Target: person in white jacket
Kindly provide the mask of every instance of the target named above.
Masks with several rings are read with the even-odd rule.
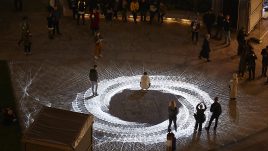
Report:
[[[238,82],[238,78],[236,73],[234,73],[232,79],[230,81],[230,86],[229,84],[230,92],[230,98],[231,100],[235,100],[237,96]]]
[[[150,86],[151,85],[149,75],[148,77],[147,72],[144,72],[144,73],[141,78],[140,85],[142,90],[148,90],[148,89]]]

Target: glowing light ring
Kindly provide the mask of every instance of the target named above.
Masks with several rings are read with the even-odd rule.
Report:
[[[126,76],[120,77],[113,79],[100,81],[98,90],[99,96],[89,99],[92,93],[91,88],[86,91],[83,96],[84,105],[88,112],[89,112],[95,116],[96,120],[94,124],[94,130],[102,132],[107,134],[106,139],[119,142],[138,142],[146,144],[150,144],[162,142],[166,142],[166,135],[168,123],[168,120],[153,126],[145,123],[130,122],[122,120],[109,114],[109,104],[113,96],[118,93],[126,89],[136,90],[140,90],[140,80],[141,74],[136,76]],[[179,131],[175,132],[176,137],[188,136],[192,133],[195,122],[193,115],[196,105],[201,102],[205,102],[209,106],[213,101],[206,92],[199,89],[198,86],[185,82],[181,82],[178,77],[170,76],[150,76],[152,85],[151,84],[150,90],[156,90],[161,91],[165,93],[171,93],[180,96],[184,99],[177,99],[182,105],[179,110],[179,113],[177,117],[178,130]],[[78,105],[78,101],[82,101],[77,97],[72,104],[73,110],[77,112],[82,112]],[[208,111],[204,113],[208,116],[208,112]]]

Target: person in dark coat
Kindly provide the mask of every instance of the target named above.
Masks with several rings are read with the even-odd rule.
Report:
[[[78,1],[76,0],[71,0],[71,4],[72,12],[73,19],[77,19],[76,18],[78,11],[77,12],[78,5]]]
[[[86,4],[85,0],[79,0],[78,3],[77,7],[78,5],[77,11],[78,9],[77,18],[77,25],[79,25],[80,21],[80,15],[82,18],[82,22],[84,26],[85,22],[85,18]]]
[[[96,69],[97,69],[97,65],[95,65],[94,64],[93,69],[90,69],[89,78],[90,78],[92,90],[93,96],[97,96],[98,95],[97,91],[98,85],[98,73]]]
[[[161,23],[162,25],[164,17],[166,15],[167,9],[166,5],[162,2],[159,3],[158,19],[158,23]]]
[[[207,29],[208,34],[212,35],[211,34],[211,31],[214,23],[215,21],[216,16],[215,15],[211,10],[209,11],[208,12],[204,14],[203,19],[205,25]]]
[[[126,0],[122,0],[122,20],[123,22],[127,22],[127,17],[128,5],[128,1]]]
[[[243,50],[243,45],[245,40],[245,36],[246,36],[244,28],[242,27],[239,31],[237,35],[238,48],[237,55],[241,55],[241,54]]]
[[[120,4],[119,0],[115,0],[113,3],[113,16],[117,21],[118,17],[118,13],[120,5]]]
[[[58,35],[61,35],[60,30],[59,24],[61,16],[61,13],[58,7],[56,5],[55,7],[52,11],[53,23],[54,23],[53,28],[53,34],[54,36],[56,31]]]
[[[153,21],[155,16],[158,11],[158,6],[156,1],[150,1],[149,9],[150,15],[150,23],[151,25]]]
[[[218,122],[218,119],[222,112],[221,106],[218,102],[218,97],[215,97],[214,99],[214,103],[212,104],[210,108],[210,112],[212,112],[212,115],[210,119],[209,124],[205,129],[208,130],[210,129],[211,124],[214,119],[215,119],[214,131],[215,130],[216,130]]]
[[[228,47],[229,46],[231,42],[231,29],[230,16],[228,15],[226,15],[223,25],[224,29],[225,37],[225,45],[226,43]]]
[[[55,38],[54,37],[53,32],[54,26],[54,22],[53,17],[51,12],[47,18],[47,22],[48,32],[48,37],[51,39]]]
[[[147,0],[141,0],[140,2],[140,6],[139,4],[140,8],[141,22],[146,22],[146,16],[148,9],[148,4]]]
[[[208,59],[207,60],[207,62],[210,62],[209,55],[210,51],[211,51],[209,42],[210,36],[211,35],[207,34],[205,39],[204,40],[201,51],[199,55],[199,59],[204,58]]]
[[[254,80],[255,78],[255,71],[256,65],[255,61],[257,58],[254,52],[252,47],[250,47],[250,50],[247,57],[247,64],[249,75],[249,80]]]
[[[202,125],[204,122],[206,118],[204,112],[205,112],[207,108],[205,104],[204,103],[199,103],[198,105],[197,103],[196,110],[197,111],[194,115],[196,121],[194,129],[196,131],[198,127],[198,131],[202,131]],[[201,104],[204,104],[204,108],[203,109],[203,105]]]
[[[246,52],[247,46],[246,41],[245,39],[243,43],[241,43],[241,51],[239,63],[238,76],[244,77],[244,74],[246,70],[246,65],[247,67],[246,63],[247,55],[247,50]]]
[[[169,122],[168,129],[172,128],[171,127],[172,121],[174,124],[175,131],[177,131],[177,126],[176,122],[177,120],[178,108],[176,106],[176,102],[174,101],[170,101],[169,104],[168,110],[168,114]]]
[[[223,39],[222,38],[223,33],[223,29],[224,17],[222,12],[218,14],[220,15],[217,16],[217,20],[216,33],[214,37],[215,38],[219,40]]]
[[[107,22],[112,23],[113,17],[113,11],[112,4],[108,3],[107,5],[106,3],[106,14],[105,18]]]
[[[262,54],[262,72],[261,76],[263,77],[267,77],[267,73],[268,59],[268,46],[265,47],[267,48],[262,49],[261,56]]]

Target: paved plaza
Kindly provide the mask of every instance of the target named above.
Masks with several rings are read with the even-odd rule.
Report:
[[[21,13],[12,11],[12,5],[6,0],[3,2],[11,8],[1,6],[0,31],[0,59],[8,60],[11,73],[13,86],[19,110],[20,121],[24,131],[28,128],[43,105],[77,112],[90,113],[95,116],[94,131],[94,151],[128,151],[132,150],[139,151],[164,151],[168,123],[167,108],[169,100],[176,100],[179,108],[178,132],[174,132],[177,138],[177,150],[187,151],[202,150],[268,150],[266,143],[268,132],[268,87],[265,83],[266,79],[260,77],[261,57],[260,52],[268,43],[268,34],[264,38],[263,43],[253,45],[258,58],[257,63],[256,77],[255,81],[249,81],[245,78],[239,80],[238,98],[234,101],[229,100],[229,82],[233,73],[237,72],[239,59],[237,55],[237,42],[233,33],[231,46],[225,47],[222,41],[211,40],[211,62],[207,62],[198,58],[205,31],[203,26],[198,44],[192,44],[189,24],[182,22],[165,22],[161,25],[156,23],[151,25],[146,23],[123,23],[117,20],[111,24],[101,20],[100,31],[104,39],[103,57],[96,61],[93,57],[94,43],[94,38],[89,28],[89,20],[87,19],[86,25],[79,25],[68,15],[62,18],[60,23],[61,35],[56,35],[54,39],[49,39],[46,24],[47,13],[45,9],[47,2],[43,0],[38,1],[30,0],[35,3],[38,9],[34,9],[31,5],[25,5],[25,11]],[[214,96],[218,96],[224,112],[220,117],[217,132],[212,130],[207,133],[205,129],[200,133],[194,133],[194,120],[195,104],[204,101],[210,107]],[[23,48],[16,45],[20,36],[19,24],[23,15],[29,15],[33,37],[32,55],[24,55]],[[99,96],[91,97],[91,88],[88,73],[95,63],[97,63],[100,82],[99,87]],[[148,72],[152,85],[148,92],[140,91],[138,78],[142,75],[144,71]],[[189,18],[192,13],[176,12],[172,16],[180,18]],[[207,109],[207,121],[211,115]]]

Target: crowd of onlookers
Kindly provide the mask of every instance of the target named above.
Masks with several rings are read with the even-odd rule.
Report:
[[[73,14],[73,20],[74,18],[79,26],[81,20],[83,25],[85,22],[85,14],[89,14],[90,24],[90,28],[94,36],[95,43],[94,56],[95,59],[102,57],[102,44],[103,38],[100,33],[100,14],[103,14],[108,22],[112,22],[113,19],[118,19],[119,13],[121,13],[121,18],[123,22],[128,22],[128,12],[131,12],[134,22],[137,23],[137,16],[140,15],[140,21],[144,22],[148,21],[152,23],[155,17],[158,16],[158,22],[163,24],[163,18],[166,13],[166,5],[160,0],[100,0],[102,1],[92,0],[88,1],[84,0],[70,0],[70,4]],[[203,22],[207,33],[203,42],[202,48],[199,55],[199,59],[205,58],[209,63],[211,50],[210,45],[210,38],[221,41],[224,36],[224,44],[228,47],[231,43],[231,32],[232,24],[230,21],[230,16],[222,13],[216,15],[211,10],[203,14]],[[257,58],[251,43],[251,39],[246,39],[245,29],[241,28],[238,32],[237,37],[238,47],[237,54],[240,58],[238,70],[238,77],[244,77],[245,72],[248,71],[249,76],[249,80],[255,79],[256,60]],[[56,33],[61,36],[59,24],[63,9],[61,0],[49,0],[47,21],[48,33],[49,38],[53,39]],[[18,44],[24,43],[24,50],[26,55],[31,54],[31,38],[30,25],[27,17],[24,16],[21,25],[21,37]],[[193,42],[197,43],[199,38],[199,33],[201,26],[198,16],[195,17],[191,23],[192,37]],[[267,70],[268,60],[267,56],[268,46],[261,51],[262,59],[262,70],[261,77],[267,77]],[[149,16],[149,20],[147,20],[147,16]]]
[[[137,19],[138,13],[140,16],[140,21],[143,22],[150,21],[148,22],[152,23],[156,15],[159,23],[163,23],[163,18],[166,13],[167,8],[165,4],[160,0],[99,0],[101,1],[96,0],[92,0],[88,1],[84,0],[70,0],[70,5],[72,9],[74,20],[77,16],[77,20],[79,21],[81,16],[84,23],[84,15],[87,11],[90,15],[93,11],[93,10],[97,10],[97,11],[105,16],[106,21],[112,22],[113,19],[118,19],[120,13],[122,21],[127,22],[128,18],[128,14],[131,14],[135,23],[137,23]],[[148,21],[147,17],[148,15],[149,19]]]

